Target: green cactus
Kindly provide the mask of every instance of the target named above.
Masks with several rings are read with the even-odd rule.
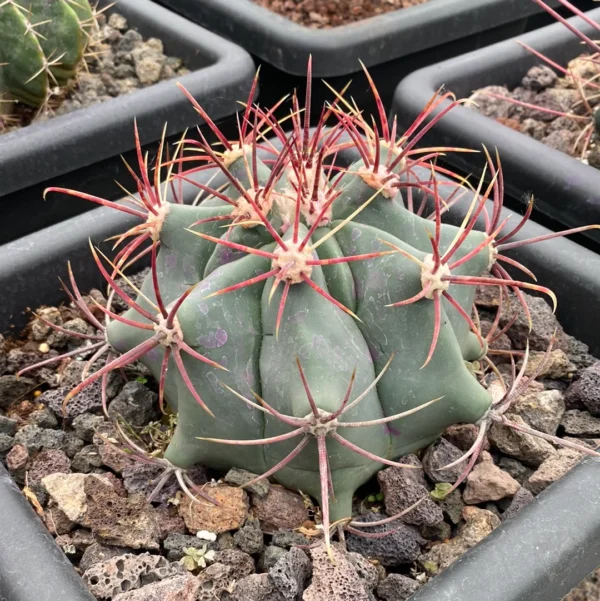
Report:
[[[341,98],[324,112],[315,132],[308,129],[310,99],[303,119],[293,98],[292,133],[286,133],[270,112],[248,102],[236,144],[228,141],[188,93],[195,107],[224,147],[217,153],[202,135],[189,158],[177,156],[166,165],[175,198],[168,202],[160,176],[162,146],[152,182],[145,159],[139,149],[138,199],[131,207],[58,187],[50,189],[112,207],[145,220],[116,241],[123,246],[113,263],[91,248],[113,296],[118,295],[130,308],[123,314],[102,307],[109,320],[106,328],[88,311],[71,274],[71,297],[100,332],[89,349],[109,353],[106,364],[70,392],[65,403],[89,384],[134,361],[141,360],[158,380],[160,406],[166,400],[178,415],[176,431],[161,462],[189,493],[192,485],[184,470],[198,463],[217,469],[240,467],[309,494],[321,502],[325,540],[329,543],[329,523],[350,518],[353,492],[385,465],[400,465],[396,459],[430,444],[451,424],[477,423],[483,433],[493,418],[498,420],[520,381],[498,400],[478,382],[470,362],[484,358],[498,323],[484,339],[472,317],[475,285],[491,285],[515,293],[528,313],[521,289],[535,290],[555,297],[547,288],[513,279],[501,265],[506,262],[522,267],[501,252],[533,241],[508,242],[523,224],[501,235],[502,173],[487,155],[491,184],[473,191],[443,178],[445,171],[428,162],[439,155],[440,149],[427,156],[413,149],[429,126],[419,127],[429,117],[433,123],[453,106],[432,117],[434,112],[451,94],[436,97],[406,134],[397,141],[395,121],[390,128],[376,90],[380,122],[372,125]],[[132,299],[116,281],[139,256],[150,254],[151,273]],[[456,195],[467,192],[473,200],[461,228],[441,223],[442,215]],[[175,189],[182,180],[195,184],[204,196],[198,206],[181,204]],[[221,172],[228,186],[206,184],[192,176],[209,168]],[[412,192],[433,203],[431,218],[422,217]],[[353,150],[356,159],[346,168],[332,165],[337,154]],[[185,173],[174,171],[196,157],[201,149],[200,167]],[[280,146],[259,142],[266,128],[274,132]],[[481,449],[481,436],[469,456],[471,466]],[[414,170],[429,164],[428,177],[418,178]],[[485,232],[473,229],[479,217],[485,217]],[[442,195],[439,187],[453,185],[454,192]],[[329,130],[323,126],[327,118],[337,121]],[[131,442],[134,455],[144,451]],[[492,214],[485,206],[493,198]]]
[[[94,14],[88,0],[19,0],[6,0],[0,3],[0,65],[0,93],[8,93],[11,98],[36,108],[42,107],[49,97],[51,88],[55,86],[64,87],[76,74],[88,45],[94,24]]]

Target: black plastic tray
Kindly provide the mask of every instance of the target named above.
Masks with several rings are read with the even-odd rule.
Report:
[[[503,166],[507,192],[516,202],[523,202],[523,192],[532,191],[536,199],[536,208],[545,216],[559,224],[574,227],[600,222],[600,172],[563,153],[467,108],[459,106],[449,112],[422,140],[425,145],[447,145],[481,149],[483,145],[499,151]],[[501,43],[419,70],[405,78],[396,90],[392,110],[403,126],[409,125],[430,97],[443,85],[460,97],[468,97],[474,90],[490,85],[516,86],[529,68],[541,61],[518,44],[519,39],[557,62],[564,64],[586,50],[578,38],[561,23],[553,25]],[[455,153],[444,160],[465,173],[480,173],[481,162],[476,154]],[[573,24],[594,37],[593,28],[575,17]],[[600,244],[600,230],[592,230],[585,235],[596,244]],[[600,8],[587,14],[600,23]]]
[[[541,9],[530,0],[431,0],[424,4],[383,14],[348,25],[325,30],[316,30],[295,23],[248,0],[156,0],[166,6],[247,49],[261,65],[261,102],[272,104],[296,88],[304,94],[308,55],[313,57],[313,115],[317,118],[324,100],[333,97],[319,79],[324,78],[339,91],[352,79],[352,85],[349,92],[367,114],[375,109],[366,79],[359,64],[360,59],[368,67],[386,107],[390,106],[394,88],[403,76],[418,68],[522,33],[528,26],[528,18],[536,15],[544,20],[546,15],[540,15]]]
[[[172,136],[203,122],[175,83],[179,80],[204,107],[215,121],[230,117],[241,108],[238,102],[247,98],[254,75],[254,63],[244,50],[149,0],[120,0],[116,3],[100,0],[99,8],[114,4],[108,12],[120,12],[144,37],[159,37],[164,43],[166,54],[182,58],[192,72],[176,80],[165,81],[120,97],[0,136],[0,244],[12,240],[92,208],[91,203],[49,195],[45,203],[40,202],[46,185],[69,187],[112,199],[122,197],[122,191],[114,184],[115,180],[126,185],[132,182],[119,155],[124,154],[133,160],[133,132],[134,118],[138,123],[142,144],[151,145],[161,139],[164,123],[168,123],[167,135]]]

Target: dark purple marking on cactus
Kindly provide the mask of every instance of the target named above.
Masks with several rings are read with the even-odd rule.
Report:
[[[385,427],[387,433],[394,437],[400,437],[401,435],[401,430],[392,424],[390,423],[391,424],[386,424]]]
[[[177,268],[177,254],[171,251],[168,251],[164,253],[165,263],[165,267],[166,265],[167,269],[174,270]]]

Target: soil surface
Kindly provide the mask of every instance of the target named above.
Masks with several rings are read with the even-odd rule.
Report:
[[[385,13],[422,4],[432,0],[253,0],[256,4],[278,13],[294,22],[311,28],[322,29],[336,27],[352,23]]]
[[[594,127],[594,113],[600,101],[598,90],[591,85],[582,87],[577,81],[595,79],[600,75],[600,65],[595,58],[593,62],[588,55],[582,55],[568,63],[568,70],[581,78],[577,79],[570,75],[560,76],[547,66],[539,65],[531,68],[523,78],[520,85],[512,90],[500,85],[489,86],[476,91],[470,98],[475,103],[467,106],[547,145],[596,168],[600,168],[600,154],[599,137]]]
[[[181,601],[348,601],[348,589],[353,591],[352,601],[402,601],[532,501],[534,497],[573,467],[583,456],[578,452],[492,427],[483,454],[464,484],[442,501],[428,495],[441,483],[456,481],[461,467],[440,472],[438,468],[455,460],[474,443],[475,426],[454,426],[423,452],[398,459],[419,469],[386,468],[356,494],[355,515],[365,522],[396,514],[426,495],[426,501],[399,520],[383,527],[396,531],[385,538],[372,539],[348,535],[346,549],[336,543],[334,568],[319,542],[319,509],[310,498],[265,481],[244,489],[238,487],[254,476],[237,468],[221,474],[197,466],[188,473],[195,484],[221,503],[190,502],[172,477],[158,495],[148,500],[165,467],[139,462],[119,452],[119,438],[114,419],[138,445],[160,457],[172,436],[177,416],[159,413],[156,383],[141,364],[132,366],[113,378],[108,389],[108,419],[102,414],[99,390],[95,385],[77,395],[62,413],[62,398],[80,380],[83,367],[92,354],[83,339],[65,334],[64,329],[88,335],[96,332],[68,302],[59,307],[41,307],[20,338],[0,340],[0,458],[95,596],[100,600],[129,601],[176,600]],[[534,322],[530,340],[532,362],[540,361],[555,330],[558,338],[545,371],[511,407],[511,418],[591,447],[600,440],[600,362],[589,354],[586,346],[563,332],[545,300],[527,296]],[[511,373],[506,351],[524,352],[528,331],[527,320],[522,310],[512,327],[493,344],[494,360],[504,377]],[[476,300],[483,333],[492,325],[498,300],[489,291],[478,293]],[[567,597],[567,601],[599,601],[598,573]],[[79,347],[82,353],[15,378],[17,370]],[[93,289],[85,300],[91,310],[106,302],[101,292]],[[509,320],[516,304],[500,320],[501,327]],[[139,287],[144,272],[131,278]],[[51,329],[48,322],[61,326],[62,332]]]
[[[65,89],[56,88],[49,101],[49,106],[39,111],[20,103],[16,104],[13,113],[8,117],[0,115],[0,135],[26,126],[32,123],[43,121],[120,96],[165,80],[184,75],[189,72],[180,58],[165,56],[162,41],[156,38],[143,38],[128,22],[126,18],[116,12],[108,16],[101,12],[97,17],[98,26],[97,39],[91,43],[85,58],[85,63],[71,86]]]

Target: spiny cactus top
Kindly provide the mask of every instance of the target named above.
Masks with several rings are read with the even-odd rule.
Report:
[[[94,14],[88,0],[0,0],[0,76],[0,94],[8,92],[12,98],[34,107],[42,107],[49,96],[51,87],[64,85],[75,76],[87,47],[94,23]]]
[[[161,164],[162,148],[153,174],[139,150],[138,196],[129,207],[70,190],[51,188],[138,216],[143,221],[116,241],[122,246],[113,263],[92,249],[113,296],[118,295],[130,308],[122,315],[105,306],[106,327],[85,306],[71,273],[72,299],[101,333],[92,341],[93,363],[107,351],[106,365],[82,380],[65,401],[99,378],[105,385],[110,371],[140,359],[158,380],[161,408],[165,399],[178,415],[178,425],[163,462],[187,491],[191,483],[184,470],[198,462],[214,468],[243,467],[320,499],[325,537],[328,543],[330,521],[350,519],[353,492],[384,465],[398,465],[397,459],[430,443],[452,423],[479,423],[483,432],[492,419],[498,419],[518,388],[522,372],[508,391],[496,398],[479,383],[468,363],[486,356],[487,344],[472,317],[475,285],[498,285],[506,296],[511,289],[529,314],[521,290],[525,288],[555,296],[544,287],[512,279],[503,264],[530,271],[501,252],[531,241],[509,242],[526,221],[532,208],[507,234],[501,216],[503,183],[501,171],[487,155],[491,184],[472,191],[446,178],[447,171],[433,162],[444,149],[416,149],[419,140],[455,103],[450,94],[435,97],[400,140],[395,121],[389,126],[378,94],[379,122],[367,120],[341,96],[323,111],[316,130],[310,130],[309,97],[303,114],[293,97],[289,132],[267,111],[252,103],[253,89],[235,142],[228,141],[193,98],[187,95],[223,146],[218,152],[203,137],[178,145],[176,158]],[[118,284],[116,279],[143,255],[150,255],[151,272],[133,299]],[[184,180],[195,184],[204,196],[198,206],[166,201],[167,189]],[[442,225],[442,214],[464,192],[473,198],[462,226]],[[358,159],[345,168],[335,162],[339,152],[353,150]],[[226,186],[212,185],[209,176],[216,170],[224,174]],[[427,198],[434,204],[430,219],[422,216]],[[483,441],[483,434],[467,457],[474,461]],[[418,178],[414,168],[428,166],[427,178]],[[444,202],[439,186],[454,187]],[[479,218],[485,220],[484,232],[473,229]],[[167,172],[166,183],[160,183],[161,165]],[[497,335],[498,319],[487,338]],[[274,134],[275,142],[264,138],[267,130]]]

